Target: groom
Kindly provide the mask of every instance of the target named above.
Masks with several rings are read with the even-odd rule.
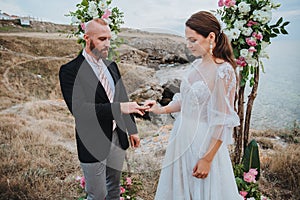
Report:
[[[125,150],[129,147],[128,134],[132,147],[138,147],[140,142],[135,123],[134,118],[130,113],[136,113],[142,115],[147,107],[140,106],[135,102],[128,102],[128,98],[121,77],[117,64],[113,62],[106,60],[110,45],[111,31],[108,25],[104,20],[98,18],[90,21],[86,24],[84,38],[86,45],[82,52],[73,60],[61,67],[59,73],[59,78],[63,96],[68,108],[75,118],[77,151],[80,163],[86,182],[86,191],[88,195],[87,200],[119,200],[120,196],[120,177],[125,155]]]

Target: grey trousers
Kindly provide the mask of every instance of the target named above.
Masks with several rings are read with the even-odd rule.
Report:
[[[118,136],[114,130],[113,134],[111,148],[110,152],[108,156],[104,161],[93,163],[80,163],[85,179],[85,190],[87,193],[87,200],[120,200],[120,180],[122,168],[125,156],[125,152],[120,146]]]

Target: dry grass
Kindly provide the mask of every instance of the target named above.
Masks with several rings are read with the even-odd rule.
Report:
[[[0,117],[0,175],[0,199],[73,199],[78,197],[77,189],[78,185],[74,180],[76,174],[80,174],[80,170],[76,162],[77,158],[76,154],[67,150],[62,146],[58,144],[52,136],[53,133],[44,129],[43,127],[39,128],[33,125],[33,121],[22,117],[16,114],[2,114]],[[39,125],[44,125],[43,121],[34,121]],[[57,121],[52,121],[56,123]]]
[[[261,191],[272,199],[281,200],[300,200],[299,184],[300,186],[300,155],[299,134],[300,130],[298,125],[299,124],[295,123],[292,129],[275,130],[255,131],[251,134],[257,141],[260,147],[260,155],[262,175],[260,181],[260,185]]]
[[[299,189],[300,181],[300,145],[292,144],[284,148],[280,151],[277,151],[270,159],[268,164],[263,169],[263,178],[262,183],[263,191],[267,193],[272,199],[281,200],[291,199],[295,200],[300,199],[300,193]]]

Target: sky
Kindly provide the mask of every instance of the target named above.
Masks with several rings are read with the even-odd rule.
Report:
[[[112,0],[112,7],[118,7],[124,14],[124,18],[125,24],[121,27],[133,28],[145,30],[150,30],[158,32],[171,32],[175,34],[182,35],[184,34],[184,24],[190,15],[200,10],[216,10],[218,0],[149,0]],[[22,16],[31,16],[43,21],[48,21],[61,24],[69,24],[72,20],[64,15],[76,10],[76,4],[81,2],[81,0],[25,0],[0,0],[0,10],[7,13]],[[289,33],[288,38],[296,38],[297,34],[300,30],[298,27],[300,24],[300,4],[299,0],[274,0],[282,4],[278,11],[274,12],[273,17],[274,20],[278,19],[282,15],[286,21],[290,21],[291,23],[287,28]]]

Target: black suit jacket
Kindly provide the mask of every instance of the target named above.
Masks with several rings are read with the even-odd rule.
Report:
[[[132,134],[137,133],[137,130],[134,119],[132,115],[121,114],[120,107],[120,102],[128,102],[128,97],[122,81],[120,73],[116,63],[107,60],[103,60],[113,78],[115,85],[115,89],[114,102],[111,104],[102,85],[96,76],[94,72],[81,53],[78,57],[66,64],[61,66],[59,73],[59,79],[63,96],[68,108],[75,118],[76,134],[76,140],[79,160],[84,163],[88,163],[101,161],[105,159],[109,152],[111,143],[113,120],[115,120],[117,124],[117,132],[122,149],[126,150],[129,147],[128,134]]]

